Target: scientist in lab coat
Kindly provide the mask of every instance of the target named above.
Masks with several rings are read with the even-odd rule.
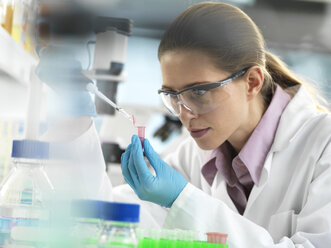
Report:
[[[80,198],[78,199],[108,200],[112,200],[112,185],[106,172],[106,168],[101,148],[100,140],[92,118],[96,116],[96,110],[92,97],[86,90],[86,85],[92,81],[81,74],[83,69],[80,61],[76,57],[86,49],[74,43],[63,41],[61,46],[50,44],[42,49],[38,49],[38,53],[40,58],[38,65],[35,71],[40,80],[49,86],[48,94],[47,131],[41,135],[40,139],[51,143],[50,151],[52,160],[45,168],[46,171],[59,197],[65,196],[68,199]]]
[[[266,50],[263,37],[255,23],[237,7],[222,3],[203,2],[190,7],[178,16],[167,29],[161,41],[158,53],[162,71],[163,83],[159,93],[166,107],[179,118],[191,135],[170,155],[163,160],[154,151],[147,139],[144,143],[144,153],[155,172],[156,177],[148,170],[139,139],[135,135],[122,158],[122,172],[127,182],[139,198],[143,209],[146,204],[152,217],[163,211],[163,218],[155,217],[154,221],[166,228],[177,228],[229,234],[228,243],[231,248],[280,247],[331,248],[331,117],[327,109],[317,103],[317,97],[308,85],[299,80],[280,59]],[[123,185],[113,190],[115,199],[135,199]]]

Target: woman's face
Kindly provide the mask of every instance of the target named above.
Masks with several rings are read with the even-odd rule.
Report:
[[[246,94],[247,86],[243,78],[238,78],[227,85],[212,89],[212,98],[215,103],[216,107],[209,112],[201,114],[195,114],[181,106],[181,112],[179,117],[182,123],[187,129],[198,145],[201,149],[208,150],[215,149],[227,140],[233,136],[240,136],[245,130],[244,124],[248,118],[248,107]],[[163,82],[163,87],[169,90],[178,91],[193,85],[198,84],[214,83],[227,78],[230,74],[215,67],[210,58],[202,52],[196,51],[168,51],[160,59]]]

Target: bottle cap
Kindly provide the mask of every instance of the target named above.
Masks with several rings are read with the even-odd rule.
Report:
[[[104,201],[90,200],[85,200],[81,199],[83,200],[73,200],[71,204],[71,214],[73,217],[88,218],[93,218],[100,219],[102,216],[102,212]]]
[[[137,223],[139,222],[139,218],[140,206],[137,204],[120,203],[116,202],[106,202],[108,203],[104,204],[103,211],[103,219],[108,220],[122,222],[128,222]]]
[[[15,158],[20,158],[39,159],[49,159],[49,144],[48,142],[44,142],[33,140],[13,140],[12,153],[12,157]]]

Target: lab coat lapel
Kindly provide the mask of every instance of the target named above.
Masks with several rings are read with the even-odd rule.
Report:
[[[275,137],[274,142],[271,148],[272,151],[280,151],[284,149],[296,136],[302,129],[311,119],[312,116],[316,114],[315,104],[313,100],[303,85],[298,88],[297,92],[293,98],[285,109],[280,120]]]
[[[214,181],[213,179],[212,185],[209,184],[204,177],[200,174],[202,178],[201,183],[202,188],[204,192],[211,195],[211,196],[223,201],[227,206],[233,210],[233,211],[238,212],[237,209],[234,204],[227,191],[226,182],[222,174],[218,171],[215,176]],[[210,159],[212,154],[212,151],[204,151],[204,156],[203,165],[207,163]],[[203,168],[200,168],[200,172],[201,170]]]
[[[254,185],[248,199],[247,205],[243,215],[247,217],[248,216],[253,212],[251,211],[255,212],[254,205],[254,204],[256,201],[256,200],[263,190],[265,186],[267,183],[269,177],[271,165],[272,164],[273,156],[274,153],[270,151],[267,156],[260,178],[259,183],[258,185]]]
[[[226,181],[225,180],[223,176],[220,172],[218,172],[211,187],[211,192],[212,196],[221,200],[231,209],[235,212],[239,213],[237,209],[229,195],[227,191]]]
[[[297,92],[291,101],[285,109],[280,120],[275,137],[273,144],[269,152],[265,161],[264,165],[258,185],[254,185],[254,186],[250,194],[244,214],[244,216],[248,216],[254,212],[254,204],[266,185],[270,174],[272,163],[274,162],[273,159],[274,152],[280,151],[286,148],[286,147],[296,136],[303,128],[311,118],[311,116],[314,112],[314,103],[304,86],[299,86]]]

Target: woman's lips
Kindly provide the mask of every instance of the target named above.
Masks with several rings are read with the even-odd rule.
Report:
[[[190,130],[190,133],[193,138],[199,138],[205,135],[209,130],[209,128],[205,128],[207,129],[200,129]]]

